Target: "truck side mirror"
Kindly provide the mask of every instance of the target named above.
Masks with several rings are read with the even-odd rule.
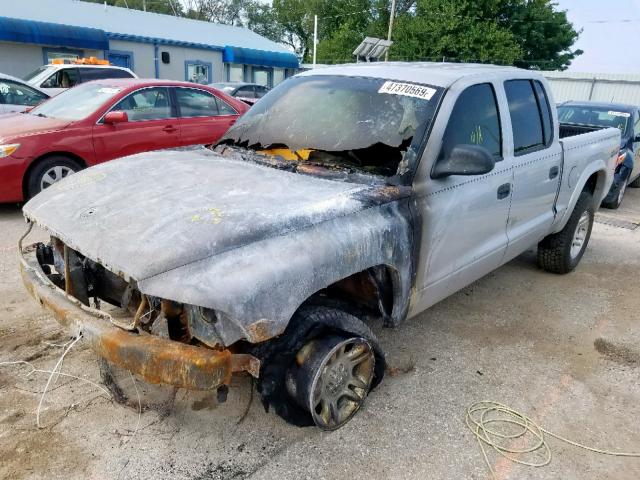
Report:
[[[445,178],[452,175],[464,175],[468,176],[485,174],[491,172],[495,166],[495,159],[487,149],[481,146],[462,144],[454,147],[449,156],[438,160],[432,169],[431,178],[436,179]]]

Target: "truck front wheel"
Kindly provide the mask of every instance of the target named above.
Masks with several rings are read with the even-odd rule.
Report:
[[[266,410],[272,409],[288,422],[300,426],[315,425],[324,430],[334,430],[341,427],[352,418],[361,407],[370,391],[382,380],[386,366],[385,357],[374,334],[361,320],[339,309],[320,305],[302,307],[293,317],[284,333],[274,340],[257,345],[252,353],[261,359],[262,366],[257,387]]]
[[[560,232],[547,236],[538,245],[537,259],[540,267],[552,273],[564,274],[574,270],[580,261],[585,251],[590,238],[595,214],[592,195],[587,192],[582,192],[566,225]]]

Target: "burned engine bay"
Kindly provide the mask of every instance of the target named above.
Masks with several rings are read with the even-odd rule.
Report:
[[[138,289],[134,280],[125,280],[124,276],[119,276],[67,246],[57,238],[52,237],[49,245],[37,244],[36,251],[38,262],[50,281],[86,306],[101,310],[106,309],[110,315],[112,323],[123,329],[151,334],[188,344],[196,344],[201,343],[190,333],[201,328],[202,321],[212,326],[217,322],[216,313],[211,309],[190,305],[186,305],[170,300],[143,294]]]

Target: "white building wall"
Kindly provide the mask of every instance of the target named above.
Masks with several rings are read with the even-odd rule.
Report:
[[[132,54],[133,60],[133,71],[141,78],[155,78],[154,46],[152,44],[117,40],[109,40],[109,44],[110,50],[129,52]]]
[[[551,86],[556,103],[571,100],[588,100],[631,104],[640,106],[640,75],[612,74],[589,73],[557,72],[541,72],[547,79]]]
[[[44,58],[43,47],[54,51],[56,47],[20,43],[4,42],[0,42],[0,72],[18,77],[22,77],[44,64]],[[86,57],[93,56],[97,58],[103,58],[103,51],[99,50],[90,50],[87,49],[79,51]]]

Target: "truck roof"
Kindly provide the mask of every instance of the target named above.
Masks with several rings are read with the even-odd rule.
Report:
[[[321,75],[333,75],[369,77],[428,84],[441,87],[448,87],[463,77],[485,75],[493,75],[503,72],[509,72],[521,74],[525,72],[535,78],[542,77],[537,72],[511,67],[486,64],[462,63],[427,62],[373,62],[369,63],[343,64],[310,70],[299,74],[300,76]]]

